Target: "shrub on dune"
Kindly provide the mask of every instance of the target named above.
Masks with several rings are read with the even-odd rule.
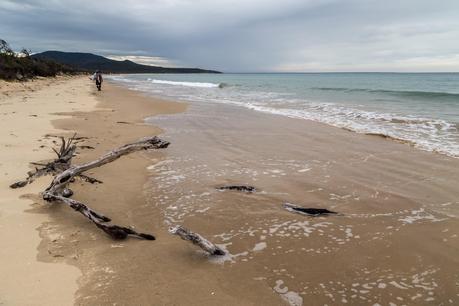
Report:
[[[19,53],[14,52],[13,50],[5,40],[0,39],[0,79],[11,80],[21,80],[28,79],[39,76],[46,77],[55,76],[59,74],[73,74],[77,72],[75,69],[47,59],[43,59],[33,58],[30,56],[31,52],[25,48]]]

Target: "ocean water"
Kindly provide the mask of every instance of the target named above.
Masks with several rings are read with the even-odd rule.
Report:
[[[276,74],[143,74],[107,76],[111,80],[121,83],[132,89],[149,93],[153,95],[189,102],[230,104],[261,112],[320,122],[359,133],[379,134],[410,143],[419,149],[436,152],[454,157],[459,157],[459,73],[326,73]]]

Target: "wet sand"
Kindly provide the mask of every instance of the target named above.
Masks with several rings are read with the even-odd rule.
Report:
[[[232,252],[218,272],[230,288],[239,288],[238,294],[245,295],[243,288],[267,288],[256,294],[267,297],[273,292],[291,305],[322,305],[357,304],[370,305],[457,304],[459,295],[458,283],[459,217],[459,160],[437,154],[420,151],[410,146],[377,136],[362,135],[313,122],[259,113],[231,106],[193,103],[186,113],[153,118],[149,121],[165,129],[164,137],[176,144],[168,150],[167,159],[153,167],[150,193],[151,205],[161,208],[165,224],[183,223],[211,237]],[[291,213],[281,206],[287,202],[306,207],[328,208],[341,214],[315,218]],[[251,194],[231,191],[221,192],[214,188],[228,184],[246,184],[256,187],[258,192]]]
[[[459,160],[417,150],[409,146],[376,136],[361,135],[317,123],[264,114],[234,107],[193,103],[188,105],[152,98],[108,84],[100,94],[87,83],[75,99],[87,95],[97,101],[97,110],[59,111],[67,118],[53,120],[56,134],[70,135],[74,132],[90,138],[83,144],[96,149],[80,149],[74,163],[88,161],[115,147],[148,135],[159,134],[172,143],[167,150],[132,154],[89,173],[105,183],[96,185],[78,182],[72,185],[74,197],[112,218],[115,224],[133,227],[137,230],[154,234],[157,241],[136,240],[113,241],[86,219],[61,204],[46,205],[38,199],[31,210],[33,216],[45,216],[39,231],[42,238],[38,251],[39,262],[66,263],[79,268],[81,272],[75,297],[76,305],[290,305],[389,304],[403,305],[424,304],[458,304],[459,248],[458,196]],[[228,250],[229,255],[211,259],[191,244],[167,233],[168,226],[182,223]],[[337,211],[339,215],[314,218],[292,213],[281,207],[285,202]],[[258,189],[254,194],[215,190],[224,184],[248,184]],[[63,266],[66,273],[44,274],[51,284],[51,278],[75,280],[79,273],[70,266],[52,264],[50,268]],[[20,192],[36,193],[50,181],[44,178]],[[48,146],[43,154],[27,156],[27,162],[50,158],[52,154]],[[71,286],[66,292],[67,299],[76,288]],[[147,121],[153,125],[144,124],[143,118],[156,115]],[[20,168],[17,173],[21,179],[26,170]]]

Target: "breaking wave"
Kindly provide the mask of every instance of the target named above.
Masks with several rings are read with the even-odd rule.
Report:
[[[223,83],[213,83],[197,82],[193,82],[173,81],[164,80],[152,79],[147,79],[150,81],[155,84],[160,84],[176,86],[194,87],[205,88],[221,88],[225,86],[225,84]]]
[[[247,104],[242,106],[255,110],[268,113],[286,116],[292,118],[305,119],[320,122],[354,132],[371,135],[378,135],[390,139],[410,144],[420,149],[443,154],[453,157],[459,157],[458,129],[457,125],[444,120],[427,118],[420,118],[412,116],[402,116],[394,114],[366,111],[345,107],[331,103],[311,103],[309,106],[302,109],[276,108],[258,105],[253,105]]]
[[[131,88],[180,100],[205,103],[220,103],[238,106],[262,112],[295,118],[316,121],[362,134],[376,135],[410,144],[419,149],[441,153],[450,156],[459,158],[459,125],[454,116],[455,106],[459,99],[459,93],[455,93],[453,88],[449,92],[421,91],[383,90],[333,86],[327,87],[309,87],[308,91],[334,91],[340,93],[347,93],[351,95],[344,98],[352,101],[355,97],[362,99],[361,93],[375,94],[368,100],[375,101],[385,107],[379,107],[374,103],[359,102],[359,104],[353,103],[330,102],[312,98],[294,91],[298,88],[288,89],[283,88],[287,84],[280,84],[278,88],[272,88],[259,81],[249,86],[240,80],[236,82],[229,78],[228,83],[175,81],[146,78],[134,80],[132,76],[114,77],[112,79],[123,82]],[[409,106],[416,108],[420,106],[431,106],[432,112],[426,111],[418,112],[414,109],[411,113]],[[397,97],[397,102],[384,105],[391,97]],[[453,110],[450,116],[444,116],[449,110]],[[337,97],[331,93],[323,97]],[[213,90],[227,87],[229,90]],[[439,104],[442,100],[446,104]],[[364,100],[369,97],[364,96]]]

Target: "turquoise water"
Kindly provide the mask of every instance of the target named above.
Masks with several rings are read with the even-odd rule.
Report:
[[[306,73],[302,74],[144,74],[108,76],[113,80],[127,85],[131,88],[160,96],[197,103],[222,103],[235,105],[257,111],[320,122],[361,133],[377,133],[410,142],[419,149],[439,152],[450,156],[459,157],[459,73]]]

